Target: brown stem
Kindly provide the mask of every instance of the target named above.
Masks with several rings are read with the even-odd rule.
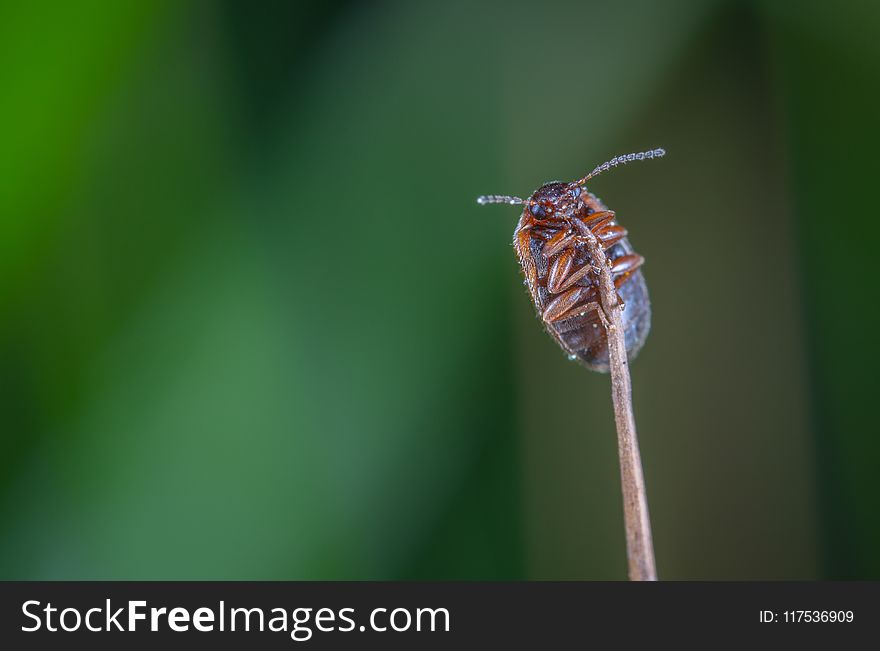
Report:
[[[588,229],[584,229],[590,253],[599,269],[600,291],[601,304],[608,321],[607,332],[613,403],[617,430],[629,572],[629,579],[635,581],[656,581],[657,577],[645,485],[632,406],[631,384],[621,314],[617,295],[607,260],[601,245]]]

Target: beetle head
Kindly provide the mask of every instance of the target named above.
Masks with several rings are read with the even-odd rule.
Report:
[[[530,213],[539,220],[569,215],[577,205],[582,190],[580,186],[575,183],[551,182],[545,184],[533,193],[527,202]]]

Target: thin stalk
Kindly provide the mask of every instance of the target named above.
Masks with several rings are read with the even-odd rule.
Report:
[[[600,298],[607,333],[613,405],[617,432],[622,489],[629,575],[631,581],[657,581],[657,576],[645,484],[632,405],[631,383],[624,337],[624,330],[616,292],[608,263],[601,245],[588,229],[583,229],[589,251],[599,270]]]

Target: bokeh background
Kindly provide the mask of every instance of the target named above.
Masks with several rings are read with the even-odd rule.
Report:
[[[480,193],[528,194],[547,179],[573,179],[615,154],[664,146],[666,159],[614,170],[589,186],[618,213],[642,255],[654,306],[654,330],[632,371],[660,577],[664,579],[880,578],[880,433],[873,401],[878,399],[877,182],[880,5],[875,2],[731,2],[704,0],[608,2],[153,2],[3,3],[0,19],[0,579],[623,579],[626,563],[609,380],[569,362],[536,321],[510,247],[516,208],[474,204]]]

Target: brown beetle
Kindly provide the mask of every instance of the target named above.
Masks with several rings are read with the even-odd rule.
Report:
[[[663,157],[663,148],[616,157],[596,167],[590,174],[574,182],[553,182],[543,185],[526,200],[511,196],[489,195],[477,198],[479,204],[502,203],[525,206],[514,234],[514,248],[536,309],[546,328],[572,360],[577,360],[589,368],[601,372],[610,370],[606,330],[607,320],[599,299],[598,272],[585,243],[591,233],[603,246],[618,295],[625,335],[625,344],[629,359],[633,359],[644,344],[650,329],[651,311],[646,284],[640,268],[645,259],[634,251],[627,238],[627,231],[616,222],[614,213],[583,186],[587,181],[612,167],[634,161]]]

